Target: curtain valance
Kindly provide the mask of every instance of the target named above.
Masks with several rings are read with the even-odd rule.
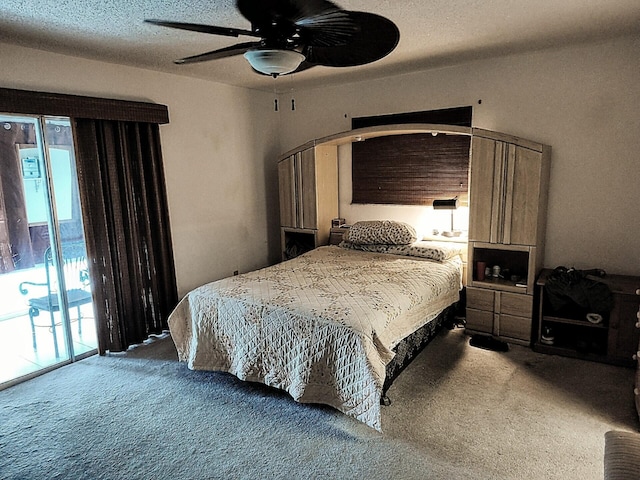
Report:
[[[164,105],[151,103],[65,94],[32,91],[4,88],[0,88],[0,112],[19,114],[60,116],[76,118],[87,118],[97,120],[107,120],[140,122],[160,124],[169,123],[168,108]]]

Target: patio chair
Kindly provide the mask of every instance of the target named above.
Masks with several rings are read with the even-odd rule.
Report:
[[[36,332],[36,327],[49,327],[52,333],[56,358],[59,357],[56,329],[62,322],[55,322],[54,313],[60,312],[60,305],[55,264],[53,260],[51,246],[44,251],[44,267],[47,281],[43,283],[24,281],[19,286],[20,293],[24,295],[30,294],[27,286],[38,287],[46,287],[46,295],[28,298],[30,324],[32,332],[33,348],[37,351]],[[89,275],[87,270],[85,249],[83,243],[69,243],[62,246],[63,268],[69,309],[77,307],[78,334],[82,334],[81,318],[82,320],[81,306],[92,302],[92,295],[89,289]],[[50,324],[37,324],[34,319],[40,315],[40,311],[48,311],[50,316]]]

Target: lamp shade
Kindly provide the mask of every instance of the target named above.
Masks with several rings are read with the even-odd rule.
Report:
[[[458,205],[458,198],[453,198],[455,199],[435,200],[433,202],[433,208],[436,209],[448,209],[450,210],[457,209]]]
[[[296,70],[305,58],[305,56],[295,51],[278,49],[252,49],[244,53],[244,56],[253,68],[259,72],[269,75],[275,76],[292,72]]]

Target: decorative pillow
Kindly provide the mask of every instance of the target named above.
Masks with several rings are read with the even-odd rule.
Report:
[[[343,240],[338,246],[346,249],[350,249],[376,253],[388,253],[389,248],[394,246],[385,244],[358,244]]]
[[[342,241],[339,246],[343,248],[358,250],[377,253],[385,253],[404,256],[409,256],[429,259],[441,262],[462,254],[463,248],[460,244],[449,242],[417,241],[408,245],[365,244],[360,245],[346,241]]]
[[[385,220],[375,221],[361,221],[353,224],[344,235],[344,240],[354,244],[362,245],[367,244],[406,245],[413,243],[417,240],[416,230],[410,225],[403,222]]]
[[[409,245],[395,246],[390,246],[387,253],[431,259],[441,262],[462,254],[462,245],[451,242],[418,241]]]

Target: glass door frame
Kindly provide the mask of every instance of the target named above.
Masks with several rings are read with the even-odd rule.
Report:
[[[25,212],[10,219],[28,224],[32,253],[38,253],[28,264],[35,262],[29,269],[44,267],[45,271],[31,271],[24,277],[19,275],[7,282],[7,286],[19,288],[22,295],[32,294],[29,299],[47,302],[47,293],[57,296],[55,304],[51,300],[48,310],[41,309],[38,303],[24,305],[28,311],[11,310],[2,329],[5,341],[11,342],[14,322],[29,315],[32,324],[31,331],[18,327],[20,341],[14,350],[10,344],[1,361],[10,361],[7,372],[16,374],[0,376],[0,391],[63,366],[98,353],[97,339],[92,337],[98,333],[95,323],[95,310],[86,254],[86,240],[83,226],[84,220],[79,194],[76,154],[75,130],[72,118],[64,116],[0,112],[0,128],[11,131],[11,124],[24,131],[27,127],[32,133],[16,136],[17,169],[0,180],[8,183],[18,182],[23,185],[15,190],[22,191],[22,197],[15,196],[16,202],[20,201]],[[36,346],[36,329],[47,326],[50,314],[49,338],[54,337],[55,358],[51,346]],[[18,249],[13,268],[0,274],[11,275],[25,267],[16,268],[16,258],[20,261],[22,250]],[[28,335],[33,337],[33,355],[23,343]],[[84,333],[81,328],[82,320],[94,322]],[[45,312],[47,318],[35,325],[34,318]],[[15,238],[11,235],[6,240],[10,252]],[[27,179],[39,180],[33,190],[31,185],[27,186]],[[42,283],[48,267],[50,282]],[[2,158],[11,163],[8,148]],[[28,203],[35,207],[32,217],[27,208]],[[78,290],[84,290],[89,297],[78,296]],[[37,312],[31,317],[31,308]],[[0,196],[4,192],[0,184]],[[21,148],[27,149],[23,155]],[[10,294],[10,289],[2,293]]]
[[[45,178],[45,189],[47,198],[48,214],[48,227],[51,240],[51,244],[53,263],[55,265],[56,279],[59,287],[58,292],[59,310],[68,360],[73,363],[76,359],[73,345],[73,341],[66,284],[64,272],[59,266],[63,264],[62,243],[56,197],[55,187],[53,182],[52,165],[50,151],[51,146],[46,137],[46,126],[47,120],[56,119],[62,117],[38,116],[35,130],[36,136],[36,144],[42,159],[42,165]]]

